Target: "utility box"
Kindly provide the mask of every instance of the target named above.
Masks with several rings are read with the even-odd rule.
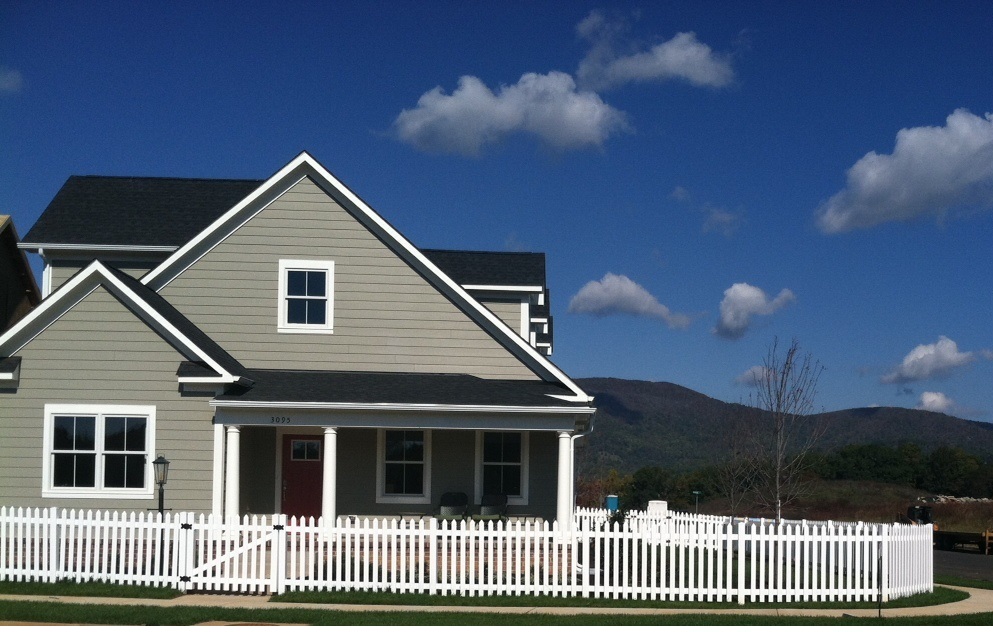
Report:
[[[667,501],[658,500],[649,501],[647,508],[647,512],[650,514],[665,515],[667,512]]]
[[[605,506],[608,511],[614,512],[618,511],[619,507],[619,500],[618,495],[612,494],[606,496],[605,501]]]

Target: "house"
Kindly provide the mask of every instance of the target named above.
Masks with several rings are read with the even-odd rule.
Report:
[[[6,215],[0,215],[0,331],[7,329],[24,316],[40,302],[42,297],[24,252],[18,249],[19,238],[11,218]]]
[[[512,514],[568,519],[573,515],[573,442],[592,429],[593,400],[550,360],[552,336],[543,254],[420,250],[308,154],[303,153],[265,181],[71,176],[19,246],[44,257],[44,301],[0,338],[0,505],[84,507],[145,511],[155,505],[151,461],[161,454],[170,461],[166,507],[222,515],[275,512],[309,516],[433,514],[444,492],[462,491],[477,505],[485,492],[506,493]]]

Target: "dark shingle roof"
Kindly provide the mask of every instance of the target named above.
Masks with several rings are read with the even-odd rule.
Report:
[[[234,180],[89,176],[71,176],[66,182],[22,241],[26,243],[151,246],[180,247],[259,186],[261,180]]]
[[[419,404],[483,406],[586,406],[551,397],[547,395],[572,395],[571,391],[562,386],[537,380],[489,380],[469,375],[452,374],[311,371],[249,369],[248,374],[255,381],[251,388],[235,388],[232,393],[217,396],[216,401],[243,402],[286,402],[384,404]]]
[[[245,368],[225,350],[202,331],[164,298],[126,273],[108,266],[109,271],[167,321],[194,344],[231,374],[238,376],[244,376],[246,372]]]
[[[514,285],[545,286],[545,253],[503,252],[471,251],[424,249],[422,252],[444,272],[461,285]]]

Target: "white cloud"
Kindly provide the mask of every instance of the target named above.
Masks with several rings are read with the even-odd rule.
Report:
[[[906,355],[901,364],[890,373],[882,376],[881,381],[888,384],[899,384],[933,378],[945,377],[955,369],[967,365],[975,359],[975,352],[960,352],[955,342],[945,336],[941,336],[935,343],[918,345]]]
[[[621,55],[615,50],[614,41],[627,27],[623,22],[607,20],[601,13],[594,11],[576,27],[579,35],[592,43],[592,49],[580,63],[577,72],[577,79],[580,85],[596,90],[604,90],[628,83],[682,79],[696,86],[722,87],[729,84],[734,78],[734,72],[728,55],[717,54],[707,45],[699,41],[694,32],[678,32],[674,37],[648,49]]]
[[[23,79],[21,74],[18,70],[9,68],[4,66],[0,66],[0,93],[17,93],[21,91],[23,84]]]
[[[943,217],[949,211],[993,208],[993,115],[977,116],[964,109],[958,109],[948,116],[944,127],[922,127],[902,129],[897,134],[893,153],[885,156],[870,151],[847,171],[847,186],[832,197],[817,210],[817,223],[823,233],[837,233],[870,227],[887,222],[904,221],[923,216]]]
[[[527,73],[515,84],[501,87],[495,94],[478,77],[461,76],[457,89],[448,95],[438,86],[423,94],[414,109],[403,110],[394,122],[394,129],[401,140],[425,151],[477,155],[485,145],[496,143],[512,133],[530,133],[552,147],[562,149],[601,146],[609,136],[630,130],[625,113],[606,104],[596,93],[578,90],[572,76],[561,72],[551,72],[547,74]]]
[[[625,276],[608,273],[599,281],[591,281],[584,285],[570,301],[568,308],[569,313],[584,313],[599,316],[626,314],[657,319],[664,322],[671,328],[686,328],[692,320],[689,316],[671,311],[643,287]]]
[[[944,394],[940,392],[922,392],[917,409],[943,413],[947,413],[956,407],[955,402]]]
[[[737,339],[743,336],[751,325],[752,318],[757,315],[770,315],[795,300],[795,294],[790,289],[784,289],[771,301],[762,289],[745,283],[735,283],[724,292],[724,297],[720,304],[720,319],[712,332],[719,336],[730,339]]]
[[[707,215],[702,228],[703,233],[715,232],[729,238],[735,233],[742,223],[742,217],[738,215],[721,208],[706,205],[700,210]]]
[[[734,383],[751,387],[761,384],[763,379],[772,370],[760,365],[755,365],[750,368],[734,379]]]

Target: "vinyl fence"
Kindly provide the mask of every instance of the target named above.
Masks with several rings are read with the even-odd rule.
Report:
[[[66,580],[169,586],[188,591],[279,593],[292,590],[358,590],[471,595],[543,595],[714,602],[877,601],[933,590],[931,527],[927,526],[815,522],[781,523],[673,513],[630,513],[622,522],[601,510],[578,510],[571,530],[543,521],[439,521],[434,519],[338,518],[331,528],[314,519],[299,520],[280,515],[244,517],[240,522],[228,522],[201,514],[124,513],[46,509],[0,508],[0,580],[48,582]]]

